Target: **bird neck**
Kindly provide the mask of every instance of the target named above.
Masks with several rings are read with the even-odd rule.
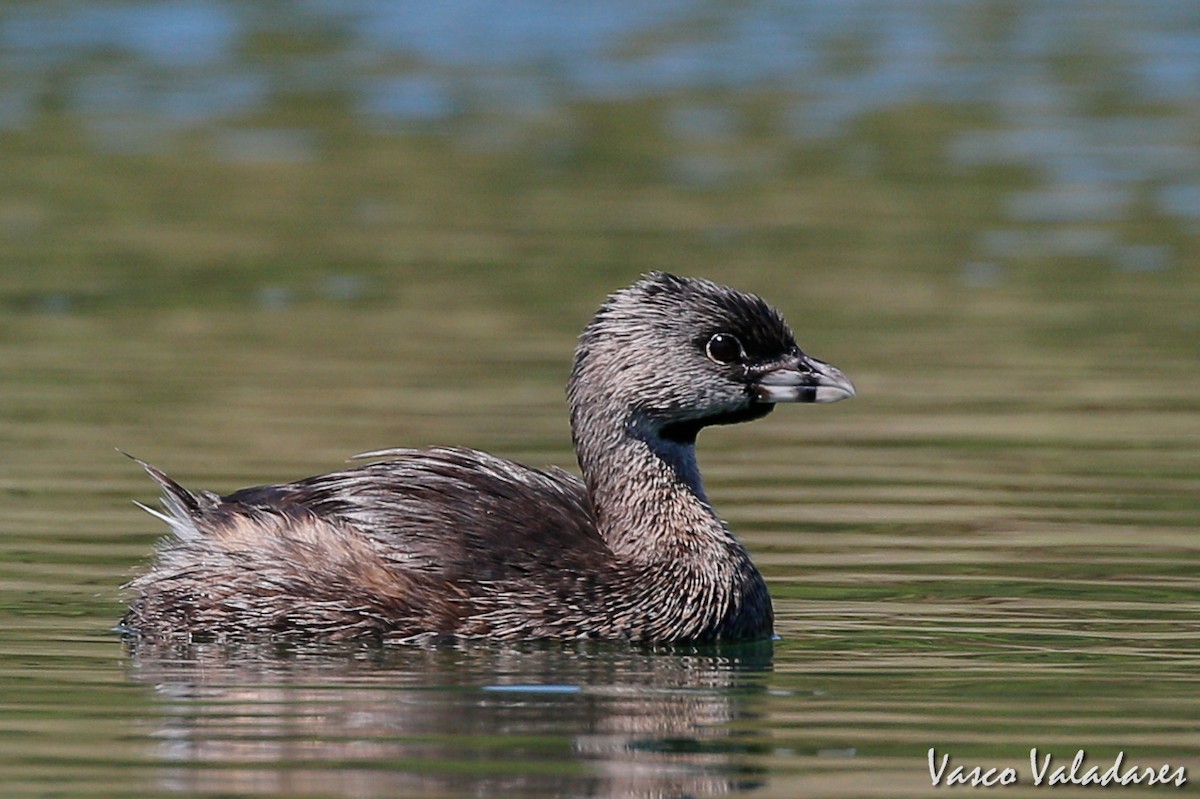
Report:
[[[662,438],[656,426],[643,419],[583,405],[573,409],[572,417],[575,448],[599,531],[618,558],[639,562],[687,561],[717,557],[723,560],[748,558],[744,550],[710,507],[701,481],[694,445]]]

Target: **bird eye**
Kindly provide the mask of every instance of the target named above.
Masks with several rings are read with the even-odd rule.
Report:
[[[728,333],[717,333],[710,338],[705,347],[705,351],[708,357],[716,363],[725,364],[732,364],[742,359],[744,355],[741,343],[736,336]]]

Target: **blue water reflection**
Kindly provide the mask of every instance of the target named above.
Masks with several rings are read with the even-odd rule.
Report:
[[[1028,169],[1038,182],[1009,195],[1000,211],[1011,226],[984,232],[971,255],[983,259],[1021,256],[1105,256],[1118,268],[1165,268],[1172,256],[1120,253],[1118,247],[1143,245],[1104,232],[1141,207],[1194,228],[1200,218],[1200,159],[1193,112],[1200,95],[1200,17],[1184,3],[1123,0],[1096,3],[1043,0],[997,7],[981,1],[754,3],[726,7],[692,0],[563,4],[539,0],[499,3],[459,0],[437,3],[310,0],[280,9],[267,3],[178,0],[171,2],[12,4],[0,8],[0,129],[31,130],[47,110],[61,107],[78,119],[100,153],[158,152],[183,132],[232,125],[239,129],[212,136],[213,156],[230,162],[321,158],[322,137],[297,127],[256,129],[256,120],[297,99],[342,96],[336,112],[383,136],[446,131],[465,147],[501,153],[548,134],[537,125],[549,118],[573,120],[581,103],[650,98],[663,101],[661,132],[681,145],[660,174],[684,187],[713,188],[767,179],[776,172],[772,158],[733,158],[708,143],[736,142],[747,135],[745,98],[752,95],[774,108],[769,131],[776,149],[835,148],[832,158],[861,159],[862,151],[838,146],[854,138],[856,125],[878,112],[910,106],[981,109],[990,122],[958,132],[945,146],[946,165],[968,174],[993,167]],[[559,124],[549,145],[560,151],[571,127]]]
[[[56,65],[116,53],[154,65],[181,69],[210,66],[234,56],[236,47],[247,32],[247,7],[238,7],[209,0],[185,0],[180,2],[107,4],[91,3],[57,4],[23,4],[4,8],[0,45],[3,49],[6,66],[31,67]]]

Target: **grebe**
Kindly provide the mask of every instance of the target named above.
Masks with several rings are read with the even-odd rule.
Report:
[[[141,464],[163,490],[164,512],[147,509],[172,528],[150,569],[127,585],[135,596],[122,624],[144,636],[197,635],[220,639],[258,634],[395,641],[441,635],[511,639],[590,638],[661,642],[763,639],[773,634],[773,611],[765,582],[747,552],[709,505],[695,459],[695,440],[702,427],[756,420],[782,402],[831,402],[854,396],[854,388],[842,371],[802,353],[782,316],[759,297],[708,281],[655,272],[610,296],[580,336],[568,385],[571,427],[582,479],[560,469],[535,469],[471,449],[384,450],[359,456],[379,461],[291,483],[247,488],[224,497],[186,489],[150,464]]]

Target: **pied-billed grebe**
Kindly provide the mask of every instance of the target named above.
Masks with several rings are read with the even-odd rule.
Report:
[[[844,373],[801,352],[781,315],[758,297],[705,280],[653,273],[610,296],[581,335],[568,385],[573,442],[584,480],[557,469],[535,469],[470,449],[388,450],[360,456],[387,460],[282,485],[251,487],[225,497],[186,490],[154,467],[142,464],[164,490],[162,519],[173,529],[150,570],[127,585],[136,594],[123,624],[145,635],[200,634],[221,638],[262,632],[326,638],[413,639],[432,634],[501,638],[591,638],[660,641],[754,640],[773,634],[773,611],[765,583],[746,551],[714,512],[705,495],[695,457],[695,437],[704,426],[760,419],[781,402],[832,402],[855,395]]]

